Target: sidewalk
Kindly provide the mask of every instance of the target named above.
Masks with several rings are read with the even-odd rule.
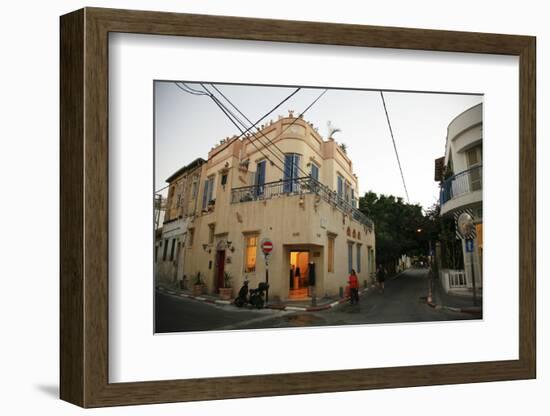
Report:
[[[265,308],[284,311],[297,311],[314,312],[332,308],[344,303],[349,302],[349,296],[344,298],[334,297],[325,297],[317,299],[317,304],[312,307],[310,299],[304,300],[294,300],[283,302],[270,302]],[[197,301],[226,306],[232,306],[233,299],[229,300],[220,300],[217,296],[208,294],[203,294],[199,296],[192,295],[191,291],[162,285],[156,287],[160,292]],[[374,289],[374,286],[358,290],[360,296]]]
[[[478,292],[478,306],[474,306],[471,291],[469,295],[465,294],[454,294],[446,293],[441,284],[440,279],[433,279],[433,285],[432,302],[427,304],[435,308],[440,308],[450,310],[456,312],[469,313],[469,314],[482,316],[482,298],[481,293]]]

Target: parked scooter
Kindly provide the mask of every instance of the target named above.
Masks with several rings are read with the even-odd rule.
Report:
[[[249,302],[251,306],[261,310],[265,306],[265,293],[269,287],[268,283],[260,282],[257,289],[250,290]]]
[[[233,303],[238,307],[242,307],[248,303],[248,295],[249,291],[248,284],[248,280],[243,281],[243,285],[240,289],[236,298],[235,298]]]
[[[265,306],[265,293],[269,286],[269,285],[264,282],[261,282],[256,289],[249,289],[248,285],[248,281],[245,280],[238,294],[233,303],[238,307],[242,307],[246,306],[261,309]]]

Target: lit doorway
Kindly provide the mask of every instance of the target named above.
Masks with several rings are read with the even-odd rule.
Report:
[[[290,251],[289,280],[289,299],[303,299],[308,297],[309,273],[309,263],[310,255],[309,251],[305,251]]]

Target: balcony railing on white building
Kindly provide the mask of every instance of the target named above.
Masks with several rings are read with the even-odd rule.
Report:
[[[448,178],[442,182],[440,190],[440,204],[442,205],[450,200],[471,192],[483,189],[482,188],[482,165],[479,165],[454,175]]]
[[[304,194],[314,194],[318,195],[325,201],[331,204],[344,213],[349,215],[355,220],[371,229],[373,228],[373,224],[372,220],[335,192],[312,177],[301,177],[292,179],[282,180],[266,183],[262,185],[255,185],[236,188],[232,189],[231,199],[231,203],[241,203],[245,202],[269,199],[274,197]]]

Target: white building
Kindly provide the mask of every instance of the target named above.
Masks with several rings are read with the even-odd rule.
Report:
[[[482,182],[482,157],[483,153],[482,142],[483,137],[482,124],[482,104],[478,104],[458,115],[448,126],[445,151],[445,156],[436,161],[436,180],[440,180],[440,201],[441,215],[455,218],[463,212],[467,212],[473,216],[475,225],[475,234],[473,252],[467,251],[465,241],[461,241],[464,260],[464,269],[452,269],[444,268],[440,270],[440,277],[445,291],[466,292],[473,288],[472,279],[472,257],[476,285],[477,289],[482,287],[482,261],[483,239],[482,200],[483,187]]]

